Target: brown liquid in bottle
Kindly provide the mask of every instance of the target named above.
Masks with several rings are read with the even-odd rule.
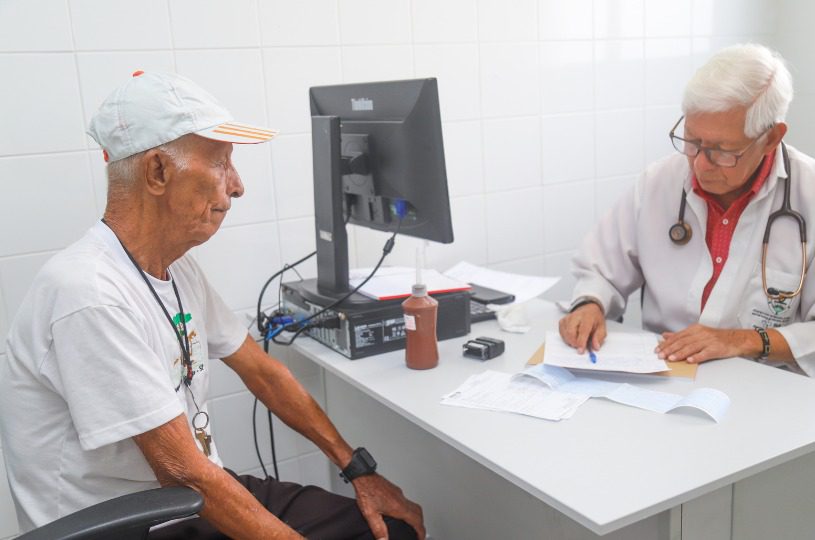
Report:
[[[438,302],[427,294],[426,286],[422,284],[413,285],[413,294],[402,303],[405,319],[406,341],[406,365],[412,369],[428,369],[436,367],[438,362],[437,332],[436,334]]]

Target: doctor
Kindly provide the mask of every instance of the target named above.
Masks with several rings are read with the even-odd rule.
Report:
[[[577,280],[569,313],[561,319],[559,329],[563,340],[583,353],[589,347],[600,349],[606,335],[605,319],[622,316],[630,293],[642,288],[643,328],[663,335],[656,352],[665,360],[695,363],[740,355],[811,376],[815,375],[815,275],[803,272],[813,264],[813,244],[804,240],[815,238],[815,160],[781,142],[788,129],[784,121],[793,94],[790,74],[780,56],[761,45],[735,45],[719,52],[697,71],[686,87],[682,105],[683,115],[669,134],[678,152],[649,165],[634,186],[595,227],[573,261]],[[763,239],[771,214],[783,208],[786,190],[791,210],[773,221],[767,241],[766,261],[762,264]]]

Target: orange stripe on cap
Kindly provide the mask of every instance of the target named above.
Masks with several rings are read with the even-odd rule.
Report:
[[[273,136],[277,134],[277,131],[260,128],[245,126],[239,124],[229,123],[224,123],[217,127],[248,133],[265,135],[269,135]]]
[[[235,136],[248,138],[260,140],[264,141],[269,140],[275,136],[273,134],[263,135],[258,135],[246,133],[242,133],[235,131],[224,129],[219,128],[211,130],[213,133],[217,133]]]

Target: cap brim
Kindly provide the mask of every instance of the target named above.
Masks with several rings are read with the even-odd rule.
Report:
[[[195,132],[196,134],[210,139],[240,144],[253,144],[267,142],[277,135],[279,131],[233,122],[228,122],[202,130]]]

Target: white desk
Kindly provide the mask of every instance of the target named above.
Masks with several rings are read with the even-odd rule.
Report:
[[[716,387],[729,395],[733,403],[722,424],[688,413],[657,414],[597,399],[589,400],[570,420],[552,422],[515,415],[439,405],[440,397],[485,368],[517,373],[539,345],[546,328],[554,328],[560,315],[552,304],[536,301],[528,308],[534,329],[524,336],[501,333],[494,322],[475,324],[472,336],[487,335],[506,339],[506,354],[485,363],[461,356],[462,338],[440,342],[440,366],[427,372],[406,369],[403,351],[351,361],[308,339],[298,341],[297,350],[326,369],[326,410],[352,444],[365,444],[380,462],[382,471],[424,507],[428,531],[438,540],[461,538],[593,538],[598,535],[629,540],[636,538],[815,538],[815,399],[815,380],[738,358],[702,364],[695,382],[680,380],[639,381],[652,388],[684,394],[698,386]],[[782,484],[783,493],[773,493]]]

